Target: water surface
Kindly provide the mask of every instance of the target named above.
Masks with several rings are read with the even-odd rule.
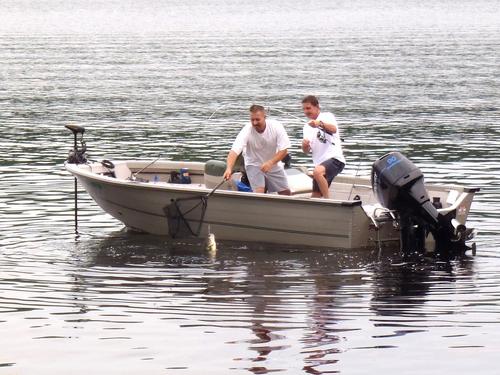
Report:
[[[212,1],[172,2],[0,1],[0,374],[38,373],[181,374],[270,373],[417,373],[494,374],[499,337],[500,157],[500,44],[499,9],[495,1],[377,2],[365,0],[352,2]],[[255,102],[269,106],[271,115],[284,123],[293,143],[294,163],[310,164],[311,160],[298,150],[302,130],[300,98],[309,92],[319,96],[323,107],[336,113],[346,142],[347,174],[368,175],[373,161],[390,150],[401,150],[424,171],[426,180],[482,187],[473,205],[469,224],[479,229],[476,255],[445,262],[430,259],[404,263],[398,254],[386,251],[325,251],[233,242],[219,244],[218,254],[210,255],[196,241],[173,242],[161,237],[131,235],[81,191],[79,236],[75,236],[73,224],[72,178],[62,168],[73,138],[63,125],[69,123],[84,125],[91,158],[166,158],[199,161],[224,158],[237,132],[247,119],[247,108]]]

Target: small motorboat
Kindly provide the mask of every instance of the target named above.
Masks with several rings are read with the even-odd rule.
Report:
[[[465,226],[474,195],[480,189],[455,185],[424,184],[423,174],[411,161],[398,152],[387,153],[373,163],[371,178],[343,175],[337,176],[330,187],[331,199],[311,198],[312,179],[306,168],[286,168],[292,195],[260,194],[241,189],[241,172],[235,172],[230,181],[224,181],[225,162],[213,160],[205,162],[159,160],[114,160],[88,161],[86,155],[86,147],[83,139],[84,127],[66,125],[74,134],[74,146],[65,165],[67,170],[72,174],[101,208],[132,230],[176,238],[191,237],[205,238],[210,230],[220,240],[230,240],[285,244],[296,246],[339,248],[372,248],[377,245],[399,246],[404,252],[447,252],[467,249],[466,242],[474,238],[475,230]]]

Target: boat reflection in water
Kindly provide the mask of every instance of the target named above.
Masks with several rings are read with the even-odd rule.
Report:
[[[88,322],[104,320],[111,314],[144,325],[152,319],[156,320],[155,329],[166,334],[187,330],[191,336],[204,335],[204,344],[192,343],[190,349],[195,355],[211,348],[221,353],[232,353],[230,367],[262,374],[297,366],[297,358],[302,358],[301,372],[317,374],[338,368],[343,356],[355,350],[384,348],[376,340],[425,331],[427,324],[435,324],[422,309],[434,299],[442,301],[444,289],[447,293],[455,288],[455,275],[459,274],[462,281],[474,278],[472,259],[465,257],[452,262],[421,261],[417,263],[403,263],[398,253],[367,250],[331,251],[294,248],[255,243],[243,246],[239,243],[221,242],[215,255],[209,254],[198,241],[172,241],[156,236],[119,233],[104,240],[85,246],[85,253],[73,254],[78,261],[78,271],[74,272],[71,300]],[[124,322],[118,325],[121,335],[137,341],[139,333]],[[437,306],[431,314],[447,316],[452,311]],[[195,366],[191,359],[181,359],[177,361],[187,369]],[[284,358],[296,358],[291,364]]]

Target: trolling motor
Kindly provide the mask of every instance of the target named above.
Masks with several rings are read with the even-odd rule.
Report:
[[[77,125],[65,125],[66,128],[73,132],[74,138],[74,144],[73,149],[69,151],[68,157],[67,161],[72,164],[82,164],[88,162],[85,154],[87,149],[85,141],[83,139],[83,135],[86,129]],[[79,148],[78,144],[78,135],[80,135],[80,140],[79,138],[80,146]]]
[[[88,162],[85,154],[87,149],[85,143],[83,139],[83,134],[85,130],[83,127],[75,125],[65,125],[66,128],[73,132],[74,138],[74,142],[73,149],[69,151],[67,162],[73,164],[82,164]],[[75,176],[74,181],[74,219],[75,233],[78,239],[79,236],[78,227],[78,189],[77,180]],[[80,135],[80,147],[78,147],[78,135]]]
[[[426,240],[431,234],[436,245],[434,251],[438,254],[451,254],[464,251],[468,248],[465,244],[466,238],[466,227],[455,219],[456,211],[451,211],[444,215],[440,213],[431,201],[425,188],[423,174],[419,168],[399,152],[391,152],[374,161],[371,178],[373,190],[381,205],[396,212],[400,231],[400,237],[401,249],[404,254],[421,253],[433,249],[426,249]]]

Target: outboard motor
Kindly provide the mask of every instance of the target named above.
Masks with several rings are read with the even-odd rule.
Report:
[[[425,243],[428,235],[432,233],[435,243],[435,252],[439,254],[448,254],[466,249],[464,233],[466,229],[464,225],[458,223],[455,219],[455,211],[449,212],[446,216],[439,213],[431,201],[425,188],[423,175],[419,168],[399,152],[390,152],[374,162],[371,177],[373,190],[381,205],[397,213],[400,227],[400,234],[401,250],[406,254],[425,251]]]
[[[85,154],[87,149],[85,143],[83,139],[83,135],[85,131],[85,128],[75,125],[65,125],[66,128],[73,132],[74,138],[74,143],[73,150],[69,150],[68,162],[74,164],[79,164],[86,163],[87,159]],[[80,135],[80,147],[78,147],[78,135]]]

